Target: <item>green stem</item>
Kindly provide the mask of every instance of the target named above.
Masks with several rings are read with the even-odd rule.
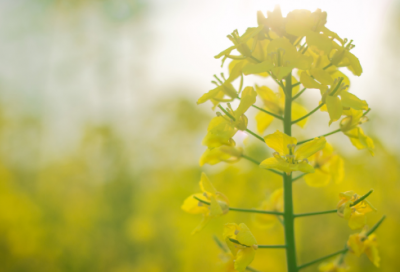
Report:
[[[284,173],[283,177],[284,197],[284,229],[286,245],[287,245],[286,252],[286,257],[288,272],[297,272],[296,249],[295,244],[294,221],[293,203],[292,186],[292,174]],[[292,122],[291,118],[292,102],[292,77],[291,73],[286,77],[285,100],[284,123],[284,133],[291,136],[291,130]]]
[[[322,69],[325,70],[333,65],[333,63],[331,63],[327,65]]]
[[[315,260],[308,263],[306,263],[298,267],[299,270],[312,265],[321,261],[323,261],[330,258],[340,254],[346,253],[348,250],[348,248],[344,249],[343,249],[328,255]]]
[[[349,206],[351,207],[356,205],[361,202],[369,196],[373,191],[372,188],[370,191],[358,199],[352,204]]]
[[[293,88],[301,84],[301,82],[298,82],[294,84],[293,83],[292,88]]]
[[[318,105],[320,106],[318,106],[307,114],[302,117],[297,119],[293,121],[292,120],[292,124],[294,124],[301,121],[311,115],[319,109],[326,103],[322,102],[322,103]]]
[[[298,98],[307,88],[304,88],[292,98],[292,101]]]
[[[229,210],[232,211],[242,212],[255,213],[269,214],[274,215],[282,215],[285,213],[281,212],[273,211],[268,211],[252,209],[247,209],[237,208],[229,207]],[[195,196],[193,196],[193,198],[204,204],[209,205],[210,205],[210,202],[205,201]]]
[[[366,235],[368,236],[370,235],[379,227],[386,217],[385,214],[372,228],[368,231]]]
[[[309,173],[304,173],[302,174],[301,174],[296,177],[292,179],[292,183],[293,182],[299,179],[308,174]]]
[[[286,248],[286,245],[257,245],[259,249],[260,248]],[[230,238],[229,239],[230,241],[234,243],[238,244],[245,247],[250,247],[250,246],[242,244],[237,240]]]
[[[262,137],[248,129],[246,129],[246,132],[250,133],[252,135],[264,143],[265,143],[264,139]]]
[[[242,157],[258,165],[260,165],[261,162],[259,162],[252,158],[247,156],[247,155],[242,154]],[[280,172],[276,170],[272,169],[265,169],[274,173],[282,176],[283,174]]]
[[[318,136],[319,137],[324,137],[337,133],[341,131],[341,129],[336,129],[338,130],[335,130],[331,132]],[[310,141],[314,139],[315,138],[311,138],[303,141],[298,142],[297,145],[301,145],[302,144]]]
[[[293,215],[296,217],[301,217],[308,216],[319,215],[323,214],[336,213],[337,211],[335,208],[334,210],[330,210],[318,212],[305,213],[297,214]]]
[[[259,107],[255,105],[253,105],[251,106],[261,111],[274,117],[280,120],[284,120],[283,119],[282,117],[278,115],[268,111]]]
[[[264,139],[260,136],[248,129],[246,129],[246,133],[247,132],[254,136],[264,143],[265,143]],[[220,105],[217,106],[230,118],[234,121],[236,121],[236,119],[230,114]]]

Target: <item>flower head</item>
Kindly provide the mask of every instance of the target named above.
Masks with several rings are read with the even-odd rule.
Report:
[[[376,210],[370,203],[369,201],[365,199],[359,202],[355,206],[354,203],[361,197],[352,191],[347,191],[339,194],[340,200],[337,206],[337,211],[338,215],[348,220],[348,224],[351,229],[360,229],[366,225],[366,218],[365,214]]]
[[[203,219],[199,225],[195,228],[192,234],[194,234],[202,229],[207,223],[211,218],[220,216],[227,213],[229,210],[228,200],[226,196],[216,190],[205,173],[202,173],[201,179],[199,183],[201,189],[203,193],[200,193],[189,196],[184,202],[181,208],[185,211],[192,214],[203,214]],[[210,203],[206,204],[201,201],[203,201]]]
[[[360,233],[350,235],[349,239],[347,243],[349,247],[351,252],[353,252],[356,256],[360,256],[363,253],[365,253],[371,262],[377,267],[379,267],[380,259],[379,252],[377,248],[378,243],[377,245],[376,235],[372,234],[367,236],[366,233],[366,229],[365,229]]]
[[[229,223],[225,225],[223,235],[229,248],[232,253],[234,257],[234,267],[237,271],[241,272],[245,271],[247,266],[252,262],[255,256],[255,251],[258,247],[257,246],[257,242],[255,238],[247,226],[243,223],[238,225],[234,223]]]
[[[283,210],[283,188],[281,188],[274,191],[267,200],[263,201],[260,207],[258,208],[261,210],[274,211],[278,211],[282,212]],[[266,214],[256,213],[253,218],[253,222],[259,227],[262,228],[269,228],[273,226],[278,220],[277,216],[276,215]]]
[[[293,171],[300,171],[309,173],[313,173],[314,169],[308,162],[307,158],[324,148],[326,141],[324,137],[315,138],[311,141],[301,145],[300,147],[296,149],[297,139],[287,135],[277,130],[275,133],[266,136],[264,139],[267,145],[276,151],[271,158],[269,158],[260,163],[260,167],[268,169],[275,169],[290,173]]]
[[[364,114],[362,110],[349,109],[344,111],[346,117],[342,119],[340,123],[340,127],[343,133],[348,136],[352,144],[358,149],[368,149],[371,155],[374,155],[374,143],[372,139],[366,135],[362,129],[362,128],[358,126],[369,120]]]
[[[326,186],[331,181],[336,183],[340,183],[343,179],[344,173],[344,163],[342,158],[338,155],[334,153],[332,146],[328,143],[326,143],[325,147],[321,150],[317,152],[313,155],[309,157],[310,164],[314,166],[315,172],[305,175],[304,179],[309,186],[314,187],[319,187]]]

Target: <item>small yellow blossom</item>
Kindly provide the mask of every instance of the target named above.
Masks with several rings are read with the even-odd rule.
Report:
[[[205,151],[201,157],[199,163],[201,167],[205,164],[207,164],[214,165],[220,162],[224,162],[231,163],[236,162],[241,158],[243,153],[243,149],[240,147],[234,147],[226,145],[221,145],[223,146],[216,147],[211,149],[209,148]]]
[[[339,194],[340,200],[337,206],[337,211],[338,215],[348,220],[348,224],[351,229],[360,229],[366,225],[366,218],[365,214],[376,210],[370,203],[369,201],[365,199],[357,204],[352,206],[354,202],[358,200],[361,197],[352,191],[347,191]]]
[[[309,157],[310,164],[314,166],[315,172],[307,174],[304,179],[309,186],[314,187],[319,187],[326,186],[331,181],[336,183],[340,183],[343,179],[344,175],[344,164],[343,160],[339,155],[335,154],[331,145],[327,143],[324,148],[313,155]]]
[[[377,248],[377,244],[376,235],[372,234],[368,236],[366,236],[366,231],[365,229],[360,233],[350,235],[349,239],[347,243],[349,247],[351,252],[352,252],[357,256],[359,257],[362,253],[365,253],[371,262],[377,267],[379,267],[380,262],[380,258],[378,249]]]
[[[201,230],[207,223],[211,218],[220,216],[227,213],[229,210],[228,198],[216,190],[205,173],[202,173],[200,182],[199,183],[201,189],[203,193],[194,194],[190,196],[186,199],[181,207],[186,212],[193,214],[203,214],[203,219],[199,225],[193,230],[192,234],[194,234]],[[197,198],[210,203],[209,205],[205,204],[195,198]]]
[[[352,144],[358,149],[368,149],[371,155],[374,155],[374,143],[372,139],[364,134],[364,132],[359,125],[367,121],[369,119],[364,115],[362,110],[356,110],[351,109],[343,111],[346,117],[341,120],[340,124],[340,128],[346,136],[348,136]]]
[[[257,94],[252,87],[247,87],[243,90],[240,103],[238,107],[235,111],[230,108],[227,112],[236,120],[232,120],[229,116],[223,115],[218,116],[213,118],[210,123],[208,127],[208,132],[204,139],[202,143],[210,148],[218,147],[222,145],[232,146],[236,145],[232,138],[236,134],[237,130],[246,130],[248,121],[244,113],[255,103]]]
[[[275,169],[283,171],[289,174],[293,171],[300,171],[308,173],[314,173],[314,168],[308,162],[307,158],[324,148],[326,141],[324,137],[315,138],[311,141],[301,145],[300,147],[296,149],[297,139],[288,135],[276,130],[276,132],[263,138],[268,146],[276,151],[271,158],[269,158],[261,162],[260,167],[267,169]]]
[[[273,211],[277,211],[282,212],[284,203],[283,202],[283,188],[282,188],[275,190],[267,200],[263,201],[261,205],[258,209],[260,210]],[[256,213],[253,217],[253,223],[260,228],[269,228],[273,226],[278,220],[277,215]]]
[[[319,266],[318,268],[320,272],[344,272],[349,271],[349,267],[344,264],[339,264],[337,259],[336,261],[329,262],[325,262],[320,265]]]
[[[255,256],[255,252],[258,247],[257,242],[255,238],[247,226],[243,223],[238,225],[234,223],[229,223],[225,225],[223,235],[225,240],[228,246],[234,257],[234,267],[237,271],[241,272],[245,271],[247,266],[252,262]],[[233,243],[230,239],[236,240],[239,243]]]
[[[285,105],[285,95],[283,89],[279,86],[279,93],[275,92],[266,86],[256,86],[257,93],[262,100],[265,106],[265,109],[279,116],[283,116]],[[269,126],[274,119],[274,117],[266,113],[260,111],[256,116],[257,125],[257,129],[259,133],[263,133]],[[299,103],[293,102],[292,105],[292,111],[291,116],[293,121],[300,118],[308,113],[307,109]],[[306,118],[301,121],[296,123],[299,126],[303,128],[305,125],[308,119]],[[298,85],[292,89],[292,95],[295,95],[299,90],[299,85]],[[298,81],[292,76],[292,82],[294,85]]]

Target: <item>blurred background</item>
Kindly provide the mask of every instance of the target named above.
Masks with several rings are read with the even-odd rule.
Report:
[[[107,0],[0,0],[0,271],[110,271],[114,272],[143,271],[222,271],[221,251],[213,240],[213,234],[221,238],[224,222],[245,222],[252,230],[260,244],[283,243],[283,231],[279,224],[268,230],[256,228],[249,214],[231,213],[211,221],[203,231],[194,236],[189,235],[202,217],[186,214],[179,208],[186,196],[197,192],[201,171],[206,172],[218,190],[227,195],[233,207],[255,208],[282,183],[278,178],[247,162],[199,167],[198,159],[205,149],[201,142],[213,113],[210,104],[196,105],[197,98],[213,87],[211,75],[226,71],[213,56],[231,45],[226,35],[237,29],[242,34],[248,26],[256,26],[256,12],[271,10],[279,3],[284,16],[291,10],[301,8],[313,11],[318,8],[328,12],[328,27],[343,37],[353,39],[356,46],[352,52],[360,59],[364,72],[361,78],[350,76],[352,92],[370,103],[370,121],[362,127],[376,142],[376,155],[372,158],[366,150],[357,151],[342,134],[335,134],[328,139],[345,159],[346,176],[343,183],[320,188],[307,187],[302,179],[294,185],[296,212],[332,209],[336,206],[339,192],[350,190],[363,194],[372,188],[376,190],[369,199],[379,210],[367,218],[371,226],[385,213],[388,218],[377,232],[382,260],[381,270],[375,268],[364,255],[360,259],[350,254],[346,259],[353,271],[395,271],[400,265],[398,256],[400,240],[399,166],[400,152],[399,62],[400,58],[400,2],[393,0],[369,1],[261,1]],[[303,263],[341,249],[351,231],[345,221],[333,214],[298,219],[296,229],[299,262]],[[285,256],[282,250],[264,249],[258,251],[252,267],[262,271],[285,271]],[[294,130],[303,139],[335,130],[338,124],[328,127],[327,114],[319,112],[311,118],[306,131]],[[245,147],[254,158],[264,159],[270,151],[249,137]],[[301,100],[310,109],[315,108],[319,95],[311,90]],[[249,111],[250,128],[255,128],[254,112]],[[278,127],[276,123],[266,132],[271,133]],[[303,271],[317,271],[317,265]],[[245,80],[245,86],[255,82]]]

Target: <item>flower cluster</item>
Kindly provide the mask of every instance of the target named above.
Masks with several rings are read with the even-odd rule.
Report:
[[[200,184],[203,193],[193,195],[186,199],[182,207],[184,211],[195,214],[203,214],[203,221],[193,232],[201,230],[209,219],[234,211],[254,213],[253,222],[256,227],[267,229],[280,220],[285,230],[285,245],[258,245],[254,236],[245,224],[227,223],[223,235],[230,252],[225,254],[228,258],[228,270],[245,271],[255,257],[257,248],[286,248],[288,272],[295,272],[315,262],[297,266],[296,259],[294,229],[294,221],[296,217],[329,213],[336,213],[347,220],[351,229],[359,229],[366,226],[366,213],[377,210],[366,199],[369,195],[359,196],[351,191],[340,194],[340,199],[336,210],[302,214],[295,214],[293,210],[292,182],[301,178],[311,187],[320,187],[342,182],[344,178],[344,161],[325,138],[341,131],[357,149],[366,149],[373,155],[374,145],[373,140],[364,133],[360,126],[367,121],[368,103],[350,92],[350,80],[341,70],[345,68],[356,76],[362,75],[362,68],[358,59],[351,51],[354,47],[353,41],[341,37],[326,27],[327,13],[320,11],[295,10],[283,17],[278,6],[265,17],[262,12],[258,12],[257,17],[258,26],[248,28],[241,36],[236,29],[227,37],[234,44],[214,57],[222,60],[222,65],[229,59],[229,75],[226,79],[223,73],[212,82],[216,86],[200,97],[196,103],[201,104],[210,101],[215,109],[219,109],[207,128],[207,132],[202,142],[207,148],[200,159],[200,166],[207,164],[213,165],[221,162],[234,163],[243,158],[255,163],[260,167],[281,176],[283,180],[283,187],[277,189],[255,209],[244,209],[229,207],[227,198],[216,190],[203,172]],[[379,265],[379,257],[376,250],[375,236],[370,233],[363,232],[351,236],[345,249],[335,254],[316,260],[320,261],[341,254],[335,261],[321,264],[318,270],[328,272],[342,272],[348,269],[343,260],[346,253],[350,251],[358,255],[365,252],[375,265]],[[306,128],[309,116],[319,110],[329,114],[329,126],[336,122],[338,129],[323,135],[300,141],[292,135],[292,126],[297,125],[301,128]],[[260,162],[244,154],[243,148],[237,146],[234,137],[239,131],[250,134],[270,148],[271,155]],[[261,85],[243,87],[244,77],[249,75],[272,79],[277,85],[276,89]],[[317,89],[319,104],[309,111],[299,98],[309,89]],[[257,131],[261,136],[249,129],[248,111],[251,107],[259,110],[255,117]],[[275,120],[283,123],[283,129],[272,132],[267,131]],[[262,104],[257,106],[257,98]],[[239,103],[230,103],[239,99]],[[293,173],[298,174],[293,179]]]

